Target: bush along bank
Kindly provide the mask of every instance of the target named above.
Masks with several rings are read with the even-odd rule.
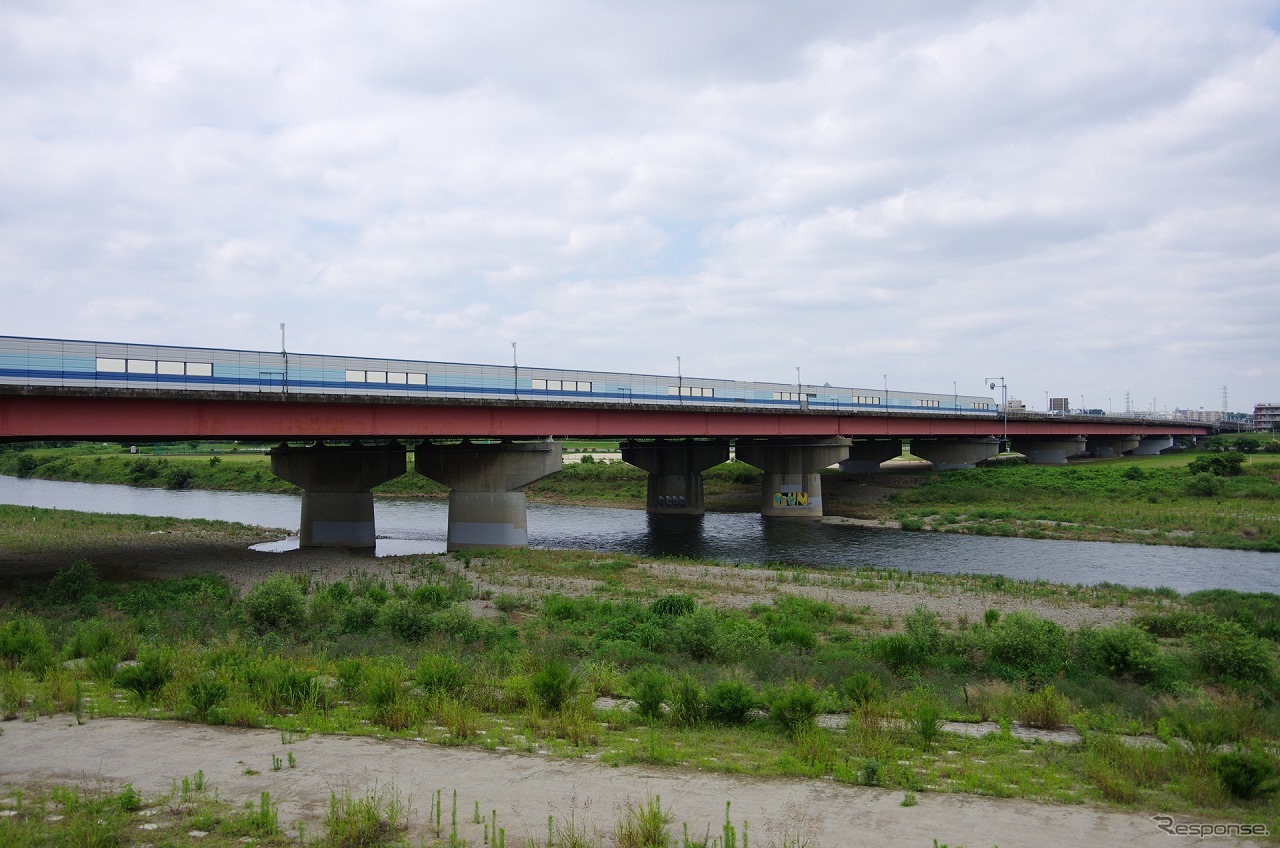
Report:
[[[1280,552],[1280,462],[1230,452],[1186,457],[1062,466],[999,465],[987,468],[941,472],[923,476],[918,485],[894,495],[887,513],[907,529],[990,535],[1118,541]]]
[[[5,719],[67,710],[83,720],[109,715],[163,716],[217,724],[274,727],[286,732],[406,735],[444,744],[760,775],[793,775],[922,792],[976,793],[1063,802],[1093,800],[1265,823],[1278,833],[1276,640],[1280,633],[1277,598],[1226,592],[1143,595],[1139,614],[1111,626],[1070,629],[1031,613],[989,611],[981,621],[947,621],[922,606],[895,621],[862,609],[781,593],[743,609],[723,609],[696,599],[699,565],[659,591],[636,589],[634,559],[585,554],[491,554],[407,558],[395,581],[360,574],[331,584],[275,575],[240,596],[213,577],[149,583],[110,583],[84,562],[46,582],[11,586],[0,614],[0,706]],[[1026,739],[1020,726],[1078,730],[1077,745]],[[947,721],[992,722],[993,733],[978,737],[949,733]],[[546,593],[569,572],[584,594]]]

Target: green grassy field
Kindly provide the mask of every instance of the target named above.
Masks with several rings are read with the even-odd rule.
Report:
[[[937,577],[867,569],[836,573],[789,568],[749,608],[721,608],[709,564],[692,562],[655,570],[639,558],[577,552],[493,551],[401,558],[390,576],[354,573],[334,583],[276,575],[240,596],[218,577],[112,583],[85,561],[47,581],[6,581],[0,593],[0,711],[6,719],[69,711],[82,720],[120,715],[275,728],[282,732],[420,737],[431,742],[759,776],[794,776],[921,792],[975,793],[1062,803],[1092,802],[1265,824],[1280,834],[1280,808],[1275,800],[1280,715],[1276,657],[1280,628],[1280,598],[1218,591],[1180,597],[1173,592],[1026,584],[993,577]],[[1133,617],[1107,626],[1068,628],[1030,612],[988,613],[980,620],[948,619],[921,606],[898,619],[854,602],[819,600],[781,590],[788,586],[855,591],[904,590],[1029,599],[1053,606],[1123,609]],[[57,512],[2,508],[0,545],[8,549],[23,521],[53,526],[69,549],[115,523],[117,536],[144,544],[156,527],[146,519],[102,518],[86,521]],[[1030,727],[1073,726],[1081,736],[1078,744],[1031,741],[1010,734],[1015,722]],[[943,733],[942,721],[994,721],[1002,730],[979,739]],[[239,533],[235,528],[170,521],[170,534]],[[495,615],[478,619],[467,604],[484,599]],[[823,714],[841,716],[842,730],[817,720]]]

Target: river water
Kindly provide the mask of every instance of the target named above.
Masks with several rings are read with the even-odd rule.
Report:
[[[780,563],[840,568],[867,565],[924,572],[1001,574],[1017,579],[1088,585],[1106,582],[1151,588],[1165,586],[1183,592],[1217,588],[1280,593],[1280,554],[1093,542],[1052,541],[913,532],[845,526],[805,520],[765,519],[756,514],[710,514],[701,517],[651,516],[640,510],[529,504],[528,513],[529,536],[532,547],[620,552],[648,556],[675,556],[743,563]],[[0,503],[93,512],[215,519],[297,531],[300,515],[299,496],[187,490],[181,491],[0,477]],[[375,508],[379,556],[444,552],[447,529],[447,504],[441,501],[377,498]],[[295,539],[263,547],[269,551],[297,547]]]

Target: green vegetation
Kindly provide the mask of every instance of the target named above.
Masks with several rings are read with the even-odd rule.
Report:
[[[655,568],[636,558],[570,552],[506,551],[402,558],[389,578],[358,574],[330,584],[276,575],[239,596],[220,579],[207,577],[158,582],[112,582],[84,562],[50,580],[6,583],[0,606],[0,707],[8,718],[72,711],[85,720],[112,715],[182,718],[214,724],[276,728],[287,733],[339,733],[421,737],[431,742],[766,776],[789,775],[882,786],[909,793],[962,792],[1069,802],[1095,800],[1266,824],[1280,832],[1275,748],[1280,737],[1280,684],[1276,672],[1280,597],[1220,591],[1193,594],[1014,582],[1003,578],[922,576],[872,569],[776,572],[776,590],[743,610],[709,604],[720,590],[703,564]],[[921,606],[897,623],[862,608],[782,591],[790,587],[998,594],[1054,606],[1125,607],[1131,621],[1072,630],[1030,611],[951,621]],[[1015,726],[1075,727],[1083,741],[1072,745],[1027,740],[1008,731]],[[945,721],[998,721],[1005,731],[978,738],[949,734]],[[656,826],[662,817],[656,801],[628,813],[628,829]],[[334,808],[346,819],[369,822],[368,809],[339,797]],[[466,604],[486,600],[493,616],[477,618]]]
[[[919,485],[895,495],[887,512],[906,528],[971,534],[1120,541],[1280,552],[1280,461],[1233,451],[1063,466],[1002,465],[984,468],[943,472],[922,476]]]

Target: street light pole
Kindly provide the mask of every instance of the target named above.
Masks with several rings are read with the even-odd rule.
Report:
[[[279,324],[281,333],[281,349],[283,366],[282,383],[282,394],[288,395],[288,363],[286,343],[286,324],[282,322]]]
[[[998,380],[1002,393],[1003,422],[1004,430],[1003,438],[1004,444],[1004,449],[1009,449],[1008,440],[1008,412],[1007,389],[1005,379],[1002,375],[1001,377],[987,377],[983,380],[988,382],[990,389],[995,390],[997,383],[994,381]]]
[[[797,382],[797,402],[800,409],[804,409],[803,394],[800,372],[800,366],[795,366]]]
[[[681,355],[676,356],[677,361],[678,381],[678,403],[683,404],[683,393],[682,370]]]
[[[517,348],[517,342],[512,340],[511,345],[513,353],[513,392],[515,399],[519,399],[518,388],[518,371]]]

